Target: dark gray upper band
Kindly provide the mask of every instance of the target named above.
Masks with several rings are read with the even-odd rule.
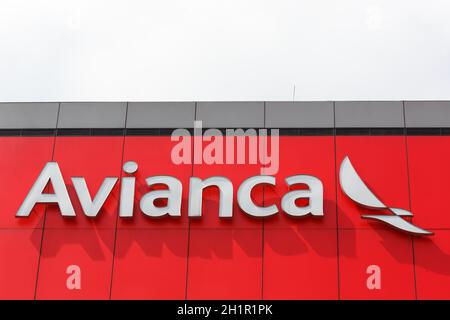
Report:
[[[98,102],[0,103],[0,129],[41,129],[120,128],[138,129],[143,128],[192,128],[195,120],[201,120],[204,128],[354,128],[450,128],[450,101],[369,101],[307,102],[288,102],[283,102],[117,102]]]

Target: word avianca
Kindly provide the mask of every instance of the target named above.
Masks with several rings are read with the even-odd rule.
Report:
[[[76,215],[60,169],[56,162],[47,162],[16,214],[17,217],[28,217],[36,204],[41,203],[58,204],[61,215],[65,217],[75,217]],[[285,183],[290,187],[296,185],[307,185],[307,189],[289,191],[282,197],[281,208],[288,215],[297,217],[309,215],[316,216],[323,216],[323,185],[319,179],[310,175],[294,175],[286,178]],[[177,217],[181,216],[182,191],[183,187],[182,183],[175,177],[161,175],[148,177],[145,181],[149,187],[156,185],[165,185],[168,189],[160,190],[152,190],[141,197],[140,204],[140,209],[145,216],[156,217],[168,216]],[[202,217],[203,189],[211,187],[218,187],[220,196],[219,205],[219,218],[231,218],[233,214],[233,198],[234,186],[230,180],[221,176],[214,176],[203,180],[192,176],[189,183],[188,217]],[[279,212],[277,205],[259,206],[252,200],[251,194],[256,185],[276,185],[276,180],[274,176],[266,175],[251,176],[241,184],[237,191],[237,199],[239,206],[246,214],[256,217],[265,217],[273,215]],[[88,188],[84,177],[71,177],[72,183],[84,213],[88,217],[95,218],[118,181],[119,177],[106,177],[93,199]],[[133,175],[138,169],[138,165],[132,161],[124,163],[123,170],[128,176],[122,177],[121,182],[119,216],[123,218],[133,217],[136,179]],[[308,199],[306,206],[296,206],[296,199]],[[166,205],[162,206],[155,205],[155,201],[160,199],[166,200]],[[45,193],[44,189],[50,184],[53,188],[53,193]]]

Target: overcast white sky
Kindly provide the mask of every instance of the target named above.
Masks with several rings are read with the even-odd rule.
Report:
[[[294,84],[296,89],[295,100],[359,100],[450,99],[450,2],[446,0],[338,0],[155,0],[151,1],[75,0],[0,0],[0,101],[103,101],[248,100],[292,100]]]

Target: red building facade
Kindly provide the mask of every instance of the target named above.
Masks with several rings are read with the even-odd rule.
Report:
[[[89,128],[3,129],[0,143],[0,299],[450,299],[450,210],[447,205],[450,174],[450,138],[445,128],[410,129],[406,126],[394,128],[338,128],[334,119],[333,128],[281,128],[279,140],[279,169],[275,174],[277,186],[261,186],[253,189],[252,198],[261,206],[280,205],[281,198],[289,189],[283,182],[286,177],[298,174],[313,175],[323,183],[324,215],[320,218],[310,217],[294,218],[282,213],[260,219],[247,216],[234,200],[233,219],[222,219],[218,217],[219,193],[216,189],[204,190],[203,215],[199,220],[188,217],[189,177],[224,176],[231,180],[236,189],[247,177],[259,175],[261,166],[256,164],[174,164],[170,156],[174,145],[168,128]],[[181,217],[148,218],[136,204],[132,219],[119,219],[120,183],[116,184],[96,218],[85,217],[70,180],[73,176],[83,176],[92,193],[96,192],[106,177],[124,177],[123,166],[128,160],[137,162],[135,204],[149,190],[144,178],[156,175],[170,175],[180,180],[184,186]],[[342,192],[339,181],[339,165],[348,155],[358,173],[382,201],[391,207],[402,208],[414,214],[408,221],[434,234],[429,236],[415,236],[376,221],[361,219],[368,209],[356,204]],[[45,164],[52,161],[58,162],[76,213],[74,219],[61,216],[58,206],[53,204],[37,204],[28,218],[17,218],[16,213]],[[67,285],[74,266],[79,268],[79,289]],[[375,269],[379,288],[370,287]]]

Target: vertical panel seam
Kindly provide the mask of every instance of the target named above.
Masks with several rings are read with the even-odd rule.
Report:
[[[338,179],[337,156],[337,148],[336,125],[336,104],[333,100],[333,122],[334,132],[333,137],[334,141],[333,145],[334,149],[334,160],[335,182],[335,194],[336,228],[336,239],[337,261],[337,278],[338,300],[342,299],[341,298],[340,273],[340,255],[339,232],[339,223],[338,200]]]
[[[403,111],[404,136],[405,146],[405,154],[407,174],[408,192],[409,210],[412,211],[412,203],[411,186],[410,171],[409,156],[408,141],[408,137],[406,131],[407,130],[406,125],[406,114],[405,101],[402,101]],[[413,268],[414,290],[414,294],[416,301],[418,298],[417,287],[416,272],[415,251],[414,240],[414,236],[410,236],[411,238],[411,246],[412,252]]]
[[[262,219],[261,234],[261,267],[261,298],[263,301],[264,297],[264,261],[265,255],[264,257],[265,243],[265,218]],[[264,128],[268,129],[266,128],[267,124],[266,121],[266,101],[263,102],[264,110],[263,118],[264,124]],[[262,203],[264,207],[265,205],[265,190],[266,186],[263,186],[262,195]],[[266,159],[264,159],[264,163],[266,163]],[[266,138],[266,142],[268,141]],[[267,145],[266,148],[267,150]],[[264,155],[266,154],[265,152]]]
[[[43,221],[41,238],[40,245],[38,261],[36,275],[36,277],[34,295],[34,300],[37,300],[37,294],[39,279],[41,260],[43,248],[44,236],[45,226],[47,213],[48,205],[45,206]],[[53,162],[54,158],[54,157],[56,146],[57,130],[54,131],[51,159]],[[56,121],[56,130],[58,127],[59,119],[61,104],[59,101],[58,106]]]
[[[117,244],[118,224],[120,213],[120,204],[118,208],[117,208],[115,225],[114,232],[114,242],[112,255],[111,268],[110,282],[109,295],[109,300],[111,300],[112,299],[113,281],[115,265],[115,261]],[[119,175],[120,179],[119,181],[123,180],[122,179],[123,173],[122,169],[124,161],[125,148],[126,138],[126,130],[123,130],[123,135],[122,154],[120,168],[120,173]],[[125,129],[126,127],[127,120],[128,114],[128,108],[129,104],[130,103],[126,102],[125,123]],[[119,202],[121,201],[120,196],[120,192],[119,195]]]
[[[189,217],[189,211],[188,213],[188,222],[187,243],[186,264],[186,269],[185,290],[185,300],[189,299],[188,298],[188,281],[189,269],[190,247],[190,243],[191,221]],[[191,153],[191,178],[194,174],[194,154],[195,150],[194,146],[195,132],[195,122],[197,119],[197,102],[194,102],[194,125],[192,138],[191,143],[192,152]]]

